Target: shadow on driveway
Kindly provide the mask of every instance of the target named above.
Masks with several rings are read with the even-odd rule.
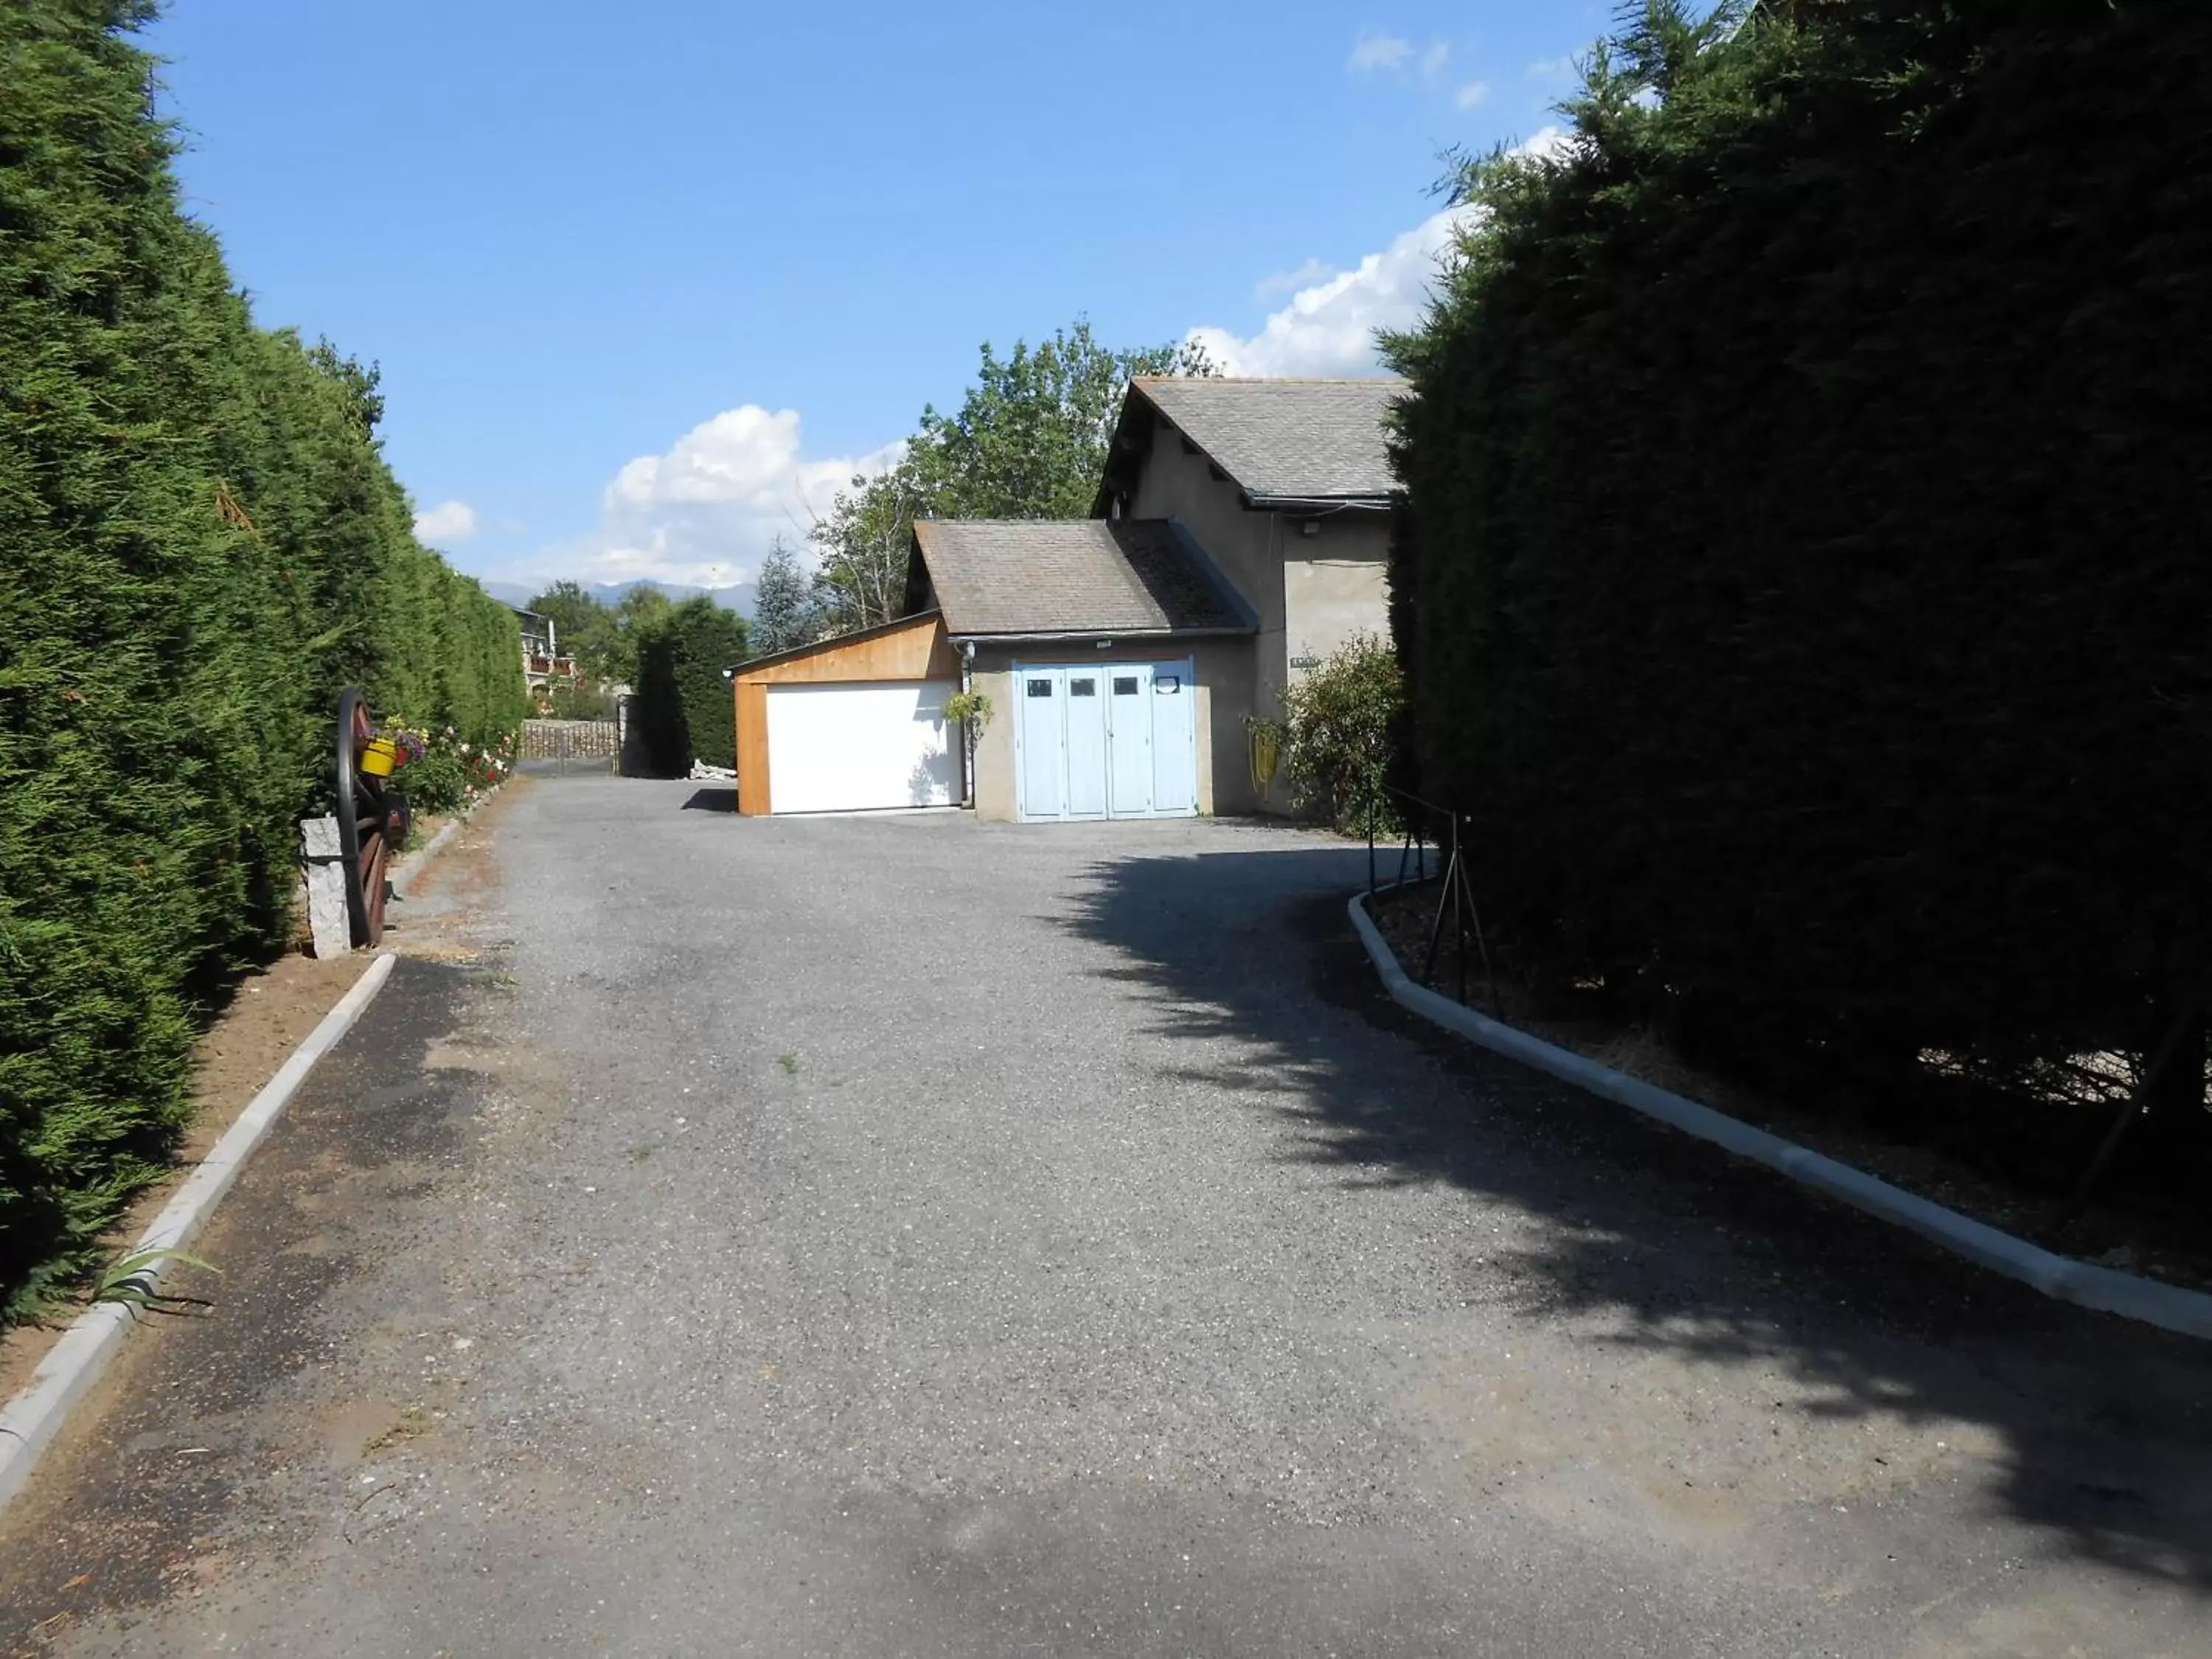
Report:
[[[1629,1346],[1742,1366],[1743,1389],[1761,1367],[1777,1369],[1816,1395],[1813,1412],[1847,1419],[1885,1415],[1984,1424],[2004,1448],[1990,1504],[2093,1559],[2202,1595],[2212,1588],[2212,1346],[2057,1304],[1818,1195],[1413,1020],[1385,996],[1344,915],[1344,898],[1365,880],[1365,852],[1323,847],[1103,862],[1065,925],[1120,954],[1108,975],[1151,998],[1161,1035],[1201,1043],[1224,1036],[1261,1046],[1267,1064],[1258,1074],[1199,1063],[1173,1070],[1292,1119],[1304,1158],[1343,1170],[1348,1191],[1401,1182],[1447,1182],[1540,1217],[1540,1247],[1506,1265],[1515,1312],[1535,1317],[1607,1314],[1626,1328]]]

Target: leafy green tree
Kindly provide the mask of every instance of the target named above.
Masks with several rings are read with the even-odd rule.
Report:
[[[813,637],[817,627],[812,589],[794,553],[779,537],[774,543],[758,574],[750,643],[754,654],[765,655],[805,643]]]
[[[1080,319],[1033,348],[1019,340],[1006,358],[984,343],[976,381],[950,414],[926,406],[916,434],[896,465],[874,477],[856,477],[812,531],[822,560],[815,595],[823,617],[838,632],[891,619],[902,611],[912,524],[917,517],[1066,518],[1086,515],[1097,490],[1123,391],[1139,375],[1216,374],[1202,349],[1187,342],[1124,351],[1097,342],[1087,320]]]
[[[627,678],[629,664],[623,659],[620,629],[616,614],[574,581],[563,580],[554,584],[531,601],[528,608],[549,617],[555,625],[559,647],[574,661],[583,678],[600,685]]]
[[[1123,392],[1133,378],[1151,375],[1205,375],[1216,372],[1201,348],[1192,343],[1116,351],[1097,343],[1086,319],[1080,319],[1032,349],[1022,341],[1002,360],[988,343],[981,349],[977,378],[957,410],[947,414],[926,407],[909,456],[921,501],[939,517],[1049,519],[1085,517],[1096,496]]]
[[[613,610],[618,629],[627,634],[650,629],[666,619],[675,604],[665,592],[656,586],[647,585],[634,587],[624,594]]]
[[[828,516],[817,523],[811,533],[822,558],[813,580],[812,610],[827,633],[845,632],[893,619],[902,611],[912,525],[923,497],[911,457],[874,477],[854,477],[850,491],[839,493]]]

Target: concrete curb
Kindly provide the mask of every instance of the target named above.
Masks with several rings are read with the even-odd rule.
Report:
[[[402,860],[387,878],[392,890],[404,897],[405,891],[431,860],[460,829],[465,819],[458,817],[445,823],[424,847]]]
[[[390,976],[396,958],[379,953],[362,976],[286,1060],[173,1195],[130,1253],[185,1248],[202,1227],[317,1061],[345,1035]],[[94,1304],[76,1320],[33,1372],[28,1385],[0,1411],[0,1506],[17,1494],[76,1403],[94,1384],[137,1316],[132,1309],[116,1303]],[[167,1262],[156,1262],[137,1276],[157,1288]]]
[[[1852,1167],[1487,1017],[1411,981],[1367,913],[1364,895],[1354,894],[1347,906],[1352,922],[1392,998],[1410,1011],[1459,1036],[1746,1158],[1755,1161],[2055,1298],[2197,1338],[2212,1340],[2212,1296],[2064,1257],[1891,1185]]]

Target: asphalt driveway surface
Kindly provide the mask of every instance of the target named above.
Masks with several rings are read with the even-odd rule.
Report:
[[[1314,836],[1225,823],[994,827],[951,816],[741,822],[699,787],[585,776],[526,784],[402,912],[402,962],[385,995],[299,1097],[200,1247],[223,1271],[205,1315],[142,1330],[0,1526],[0,1651],[153,1654],[2007,1656],[2212,1654],[2212,1351],[2057,1306],[1410,1023],[1378,994],[1340,910],[1365,855]]]

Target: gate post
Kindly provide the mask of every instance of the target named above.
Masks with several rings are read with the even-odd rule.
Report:
[[[350,952],[351,933],[337,820],[333,815],[301,820],[300,825],[313,956],[325,959]]]

